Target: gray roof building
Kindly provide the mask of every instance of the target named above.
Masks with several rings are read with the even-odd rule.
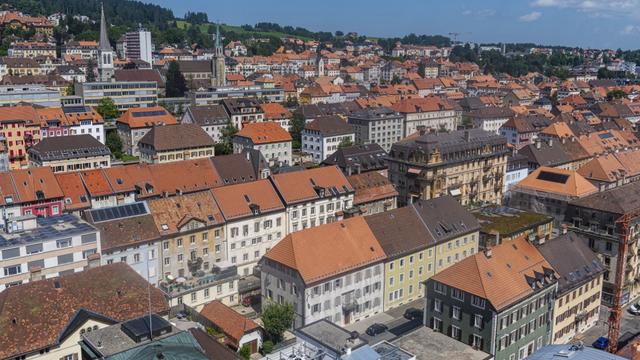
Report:
[[[54,137],[48,137],[43,139],[28,150],[29,156],[34,160],[41,162],[65,160],[77,158],[100,156],[109,156],[111,153],[108,147],[90,135],[86,134],[77,135]]]

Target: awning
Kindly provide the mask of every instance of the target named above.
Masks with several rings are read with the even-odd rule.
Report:
[[[418,175],[421,173],[421,170],[417,168],[409,168],[408,171],[409,174],[413,174]]]
[[[461,195],[461,191],[458,187],[457,189],[453,189],[449,191],[450,195],[453,196],[459,196]]]

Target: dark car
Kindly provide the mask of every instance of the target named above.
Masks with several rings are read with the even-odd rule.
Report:
[[[608,338],[604,337],[599,337],[592,345],[594,348],[602,350],[606,349],[608,346],[609,341]]]
[[[404,313],[404,317],[409,320],[414,320],[418,319],[422,320],[424,316],[424,314],[422,310],[414,308],[407,308]]]
[[[366,330],[366,334],[370,336],[375,336],[379,334],[384,333],[388,328],[385,324],[375,323],[367,328]]]

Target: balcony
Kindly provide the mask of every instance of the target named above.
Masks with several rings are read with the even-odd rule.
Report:
[[[188,278],[180,278],[162,281],[159,285],[160,289],[166,293],[171,297],[177,296],[186,293],[202,288],[209,287],[219,283],[227,282],[239,277],[236,266],[232,266],[222,269],[216,266],[215,265],[211,271],[198,271],[195,276]]]

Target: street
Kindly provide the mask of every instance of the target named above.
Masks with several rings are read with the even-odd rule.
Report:
[[[344,327],[350,331],[357,331],[363,339],[367,340],[369,344],[374,344],[383,341],[390,341],[422,325],[423,319],[409,320],[403,316],[406,309],[413,308],[420,309],[424,309],[424,299],[417,299],[417,300],[389,310],[386,312],[378,314],[349,325]],[[388,330],[382,333],[372,337],[365,333],[366,329],[374,323],[380,323],[387,326]]]
[[[605,306],[600,306],[600,315],[598,323],[575,340],[580,340],[584,342],[585,345],[590,346],[598,337],[602,336],[607,337],[608,330],[607,321],[609,314],[609,308]],[[635,316],[629,313],[626,307],[623,310],[619,336],[621,340],[628,340],[629,337],[640,333],[640,316]]]

